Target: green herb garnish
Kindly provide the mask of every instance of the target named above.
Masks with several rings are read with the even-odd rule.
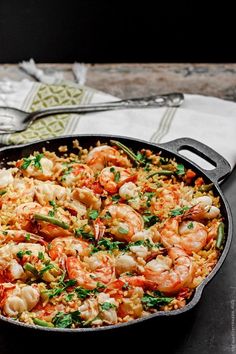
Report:
[[[20,251],[16,253],[18,254],[16,254],[18,258],[22,259],[24,255],[31,255],[32,253],[32,251],[28,250],[24,251]]]
[[[172,297],[166,297],[162,295],[158,295],[154,296],[147,294],[145,294],[142,299],[142,302],[145,308],[158,308],[161,306],[166,305],[173,301],[175,299]]]
[[[42,260],[44,259],[44,255],[43,252],[39,251],[38,253],[38,257],[41,261]]]
[[[38,277],[39,274],[37,270],[32,264],[28,263],[26,263],[23,267],[25,270],[31,272],[34,276]]]
[[[160,221],[159,217],[148,212],[146,212],[143,216],[144,224],[145,228],[148,228]]]
[[[89,211],[88,215],[90,219],[94,220],[98,217],[99,213],[97,210],[93,210]]]
[[[177,164],[176,171],[175,173],[180,176],[185,174],[185,168],[183,164]]]
[[[100,305],[100,306],[103,311],[107,311],[113,308],[115,308],[117,307],[113,304],[109,302],[105,302],[101,304]]]
[[[111,198],[114,203],[117,203],[121,198],[118,194],[117,195],[113,195],[112,198]]]
[[[75,236],[75,237],[79,237],[80,236],[86,240],[94,241],[94,235],[88,232],[84,231],[84,229],[83,228],[79,228],[74,230]]]
[[[172,209],[170,213],[171,217],[175,217],[176,216],[181,215],[187,210],[189,210],[189,207],[185,206],[187,207],[179,208],[173,210]]]
[[[25,237],[26,241],[30,241],[30,237],[31,237],[30,233],[26,233]]]
[[[193,229],[194,225],[193,222],[190,222],[187,226],[188,229]]]
[[[82,322],[80,315],[80,311],[74,311],[69,313],[59,312],[57,313],[52,320],[52,324],[53,323],[55,327],[63,328],[67,328],[71,327],[72,324],[81,324]]]
[[[124,243],[119,241],[111,241],[111,240],[107,238],[103,238],[97,243],[96,247],[93,248],[92,253],[94,253],[104,249],[112,252],[113,251],[119,249],[119,246],[124,245]]]
[[[36,167],[38,169],[42,170],[42,166],[40,161],[44,155],[45,154],[37,154],[35,157],[31,158],[23,158],[23,162],[24,161],[20,168],[24,170],[28,168],[32,162],[32,165]]]

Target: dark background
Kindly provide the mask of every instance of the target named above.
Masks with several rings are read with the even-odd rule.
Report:
[[[207,9],[207,2],[193,1],[181,1],[175,2],[169,1],[147,0],[143,1],[67,0],[62,1],[44,0],[0,0],[0,63],[15,63],[33,57],[36,62],[71,62],[75,61],[97,63],[120,62],[236,62],[234,12],[229,5],[216,3]]]

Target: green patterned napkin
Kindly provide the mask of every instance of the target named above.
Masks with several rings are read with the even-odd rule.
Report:
[[[44,85],[46,84],[28,82],[29,84],[26,90],[26,92],[23,102],[18,107],[30,112],[54,106],[64,105],[74,105],[90,103],[93,95],[93,90],[83,87],[76,87],[76,85]],[[7,135],[2,135],[0,138],[0,142],[7,144],[21,144],[26,142],[60,136],[73,133],[74,115],[68,114],[61,114],[59,115],[49,116],[36,121],[25,131]],[[13,103],[12,106],[16,106]]]

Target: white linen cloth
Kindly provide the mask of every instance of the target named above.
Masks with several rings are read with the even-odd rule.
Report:
[[[45,130],[46,134],[37,135],[24,133],[0,135],[0,143],[7,144],[22,143],[34,140],[43,139],[52,136],[75,134],[114,134],[143,139],[147,141],[161,143],[182,137],[190,137],[206,144],[214,149],[224,157],[230,164],[233,169],[236,163],[236,103],[226,101],[216,98],[197,95],[185,95],[185,100],[181,107],[177,108],[165,108],[131,109],[93,113],[82,115],[71,115],[64,119],[63,129],[57,133],[53,130],[49,131]],[[57,88],[63,95],[63,90],[76,90],[82,94],[78,103],[82,104],[118,100],[113,96],[85,87],[66,82],[56,86],[47,86],[43,84],[30,81],[25,79],[19,82],[6,80],[0,82],[0,106],[9,106],[29,110],[60,104],[64,101],[56,100],[57,96]],[[39,89],[46,93],[48,88],[53,90],[51,90],[54,99],[50,101],[44,94],[39,95]],[[60,123],[60,116],[43,118],[42,120],[45,125],[53,119]],[[34,123],[30,129],[39,133],[39,127],[41,123],[39,121]],[[63,104],[71,104],[70,100]],[[198,159],[194,161],[201,165]],[[71,102],[77,102],[75,97],[75,100]],[[38,93],[37,100],[35,98]]]

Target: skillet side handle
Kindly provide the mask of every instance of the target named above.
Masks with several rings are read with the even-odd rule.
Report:
[[[215,183],[220,183],[229,175],[231,171],[231,167],[227,160],[222,156],[214,150],[208,146],[200,142],[190,138],[185,137],[173,140],[172,141],[160,144],[162,146],[168,150],[181,156],[178,152],[184,149],[192,152],[201,157],[216,167],[212,170],[208,170],[201,168],[201,170]]]

